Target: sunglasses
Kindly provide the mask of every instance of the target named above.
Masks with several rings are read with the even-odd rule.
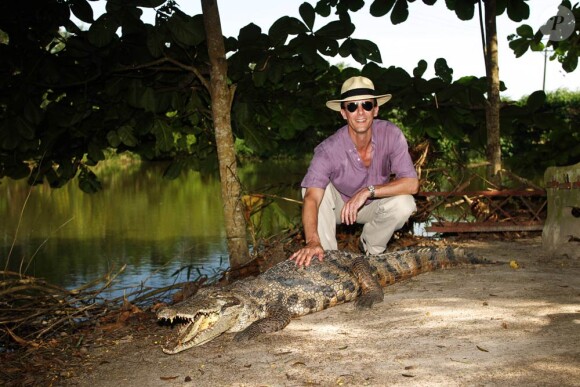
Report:
[[[371,111],[374,107],[375,106],[374,102],[370,101],[366,101],[362,102],[358,101],[359,102],[351,102],[347,104],[345,104],[345,107],[349,112],[354,113],[358,108],[359,104],[362,105],[363,109],[366,111]]]

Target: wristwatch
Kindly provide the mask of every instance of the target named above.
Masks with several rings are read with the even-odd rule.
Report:
[[[369,198],[372,199],[376,198],[375,197],[375,187],[372,185],[371,185],[366,188],[369,190],[370,194]]]

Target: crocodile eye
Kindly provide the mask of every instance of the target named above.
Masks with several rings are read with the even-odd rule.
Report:
[[[237,305],[240,305],[240,300],[236,299],[230,299],[232,298],[228,299],[226,303],[222,306],[222,310],[224,310],[226,308]]]

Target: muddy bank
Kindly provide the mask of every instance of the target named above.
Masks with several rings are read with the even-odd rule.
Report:
[[[517,261],[519,269],[508,265],[464,267],[428,273],[385,289],[385,301],[367,312],[359,312],[349,303],[292,321],[286,329],[242,345],[232,342],[233,335],[226,334],[204,346],[190,349],[176,355],[165,355],[159,347],[170,332],[169,327],[158,325],[152,312],[131,306],[105,315],[83,329],[73,332],[61,332],[59,336],[31,343],[19,351],[0,354],[0,385],[14,386],[43,385],[76,386],[186,386],[209,385],[244,386],[363,385],[580,385],[580,260],[564,257],[550,258],[542,249],[540,237],[513,240],[447,240],[434,243],[462,246],[490,260]]]
[[[204,346],[191,349],[176,355],[164,355],[158,346],[169,329],[156,325],[152,315],[146,314],[130,329],[120,329],[115,340],[99,345],[88,345],[81,355],[83,364],[55,378],[55,384],[82,386],[137,385],[142,386],[233,385],[271,385],[275,386],[314,385],[470,385],[478,384],[517,385],[580,385],[580,262],[565,257],[551,258],[542,250],[540,238],[507,241],[463,241],[459,243],[485,258],[506,261],[516,260],[520,267],[516,270],[508,265],[467,267],[428,273],[386,289],[385,302],[364,313],[356,311],[350,303],[292,321],[286,329],[243,345],[234,344],[229,333]]]

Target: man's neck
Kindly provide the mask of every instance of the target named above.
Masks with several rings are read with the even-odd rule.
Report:
[[[357,150],[360,151],[367,149],[370,144],[372,140],[372,129],[369,129],[369,130],[363,133],[358,133],[352,130],[349,130],[349,134]]]

